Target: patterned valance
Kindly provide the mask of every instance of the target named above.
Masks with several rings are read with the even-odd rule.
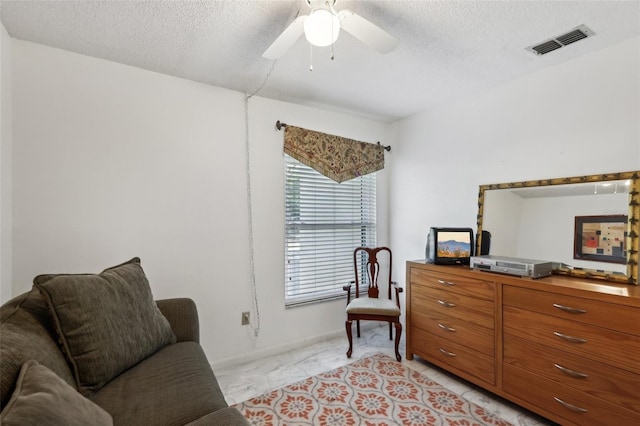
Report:
[[[378,144],[373,144],[287,125],[285,131],[284,152],[292,157],[322,174],[339,183],[364,175],[375,172],[384,168],[384,148]]]

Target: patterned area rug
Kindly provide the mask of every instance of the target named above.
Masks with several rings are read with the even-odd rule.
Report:
[[[430,426],[437,425],[457,426],[488,425],[512,426],[511,424],[488,413],[482,408],[466,400],[424,376],[404,366],[391,357],[381,354],[372,356],[270,392],[235,405],[254,426],[281,425],[373,426],[392,425]]]

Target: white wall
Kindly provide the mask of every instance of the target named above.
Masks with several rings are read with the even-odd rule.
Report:
[[[398,143],[394,153],[390,193],[391,243],[399,259],[423,259],[428,226],[476,226],[478,185],[484,184],[633,170],[640,170],[640,38],[636,37],[614,46],[541,71],[477,94],[471,97],[426,111],[396,124]],[[404,265],[396,265],[397,276],[402,277]]]
[[[12,74],[11,39],[4,26],[0,23],[0,304],[12,298]]]
[[[283,209],[284,171],[281,132],[275,131],[275,120],[367,141],[386,141],[389,125],[378,122],[254,97],[249,102],[256,280],[262,331],[256,339],[250,327],[240,327],[241,311],[252,310],[253,296],[249,266],[244,94],[154,73],[14,39],[14,109],[14,295],[29,289],[34,275],[53,272],[94,272],[139,255],[157,298],[192,297],[199,307],[202,343],[212,364],[220,365],[299,345],[310,339],[344,333],[344,300],[284,310]],[[379,219],[382,225],[380,241],[388,241],[388,216],[384,208]],[[380,206],[387,206],[385,177],[382,173]]]

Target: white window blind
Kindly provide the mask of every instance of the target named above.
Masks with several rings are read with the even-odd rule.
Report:
[[[353,250],[360,246],[376,247],[376,174],[372,173],[341,183],[337,183],[291,157],[285,154],[286,180],[285,191],[285,305],[289,306],[346,296],[342,287],[354,279]]]

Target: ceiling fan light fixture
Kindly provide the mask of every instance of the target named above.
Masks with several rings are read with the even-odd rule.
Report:
[[[338,17],[330,11],[325,9],[320,9],[312,12],[304,21],[304,33],[308,42],[314,46],[323,47],[331,45],[337,40],[340,29],[340,22]]]

